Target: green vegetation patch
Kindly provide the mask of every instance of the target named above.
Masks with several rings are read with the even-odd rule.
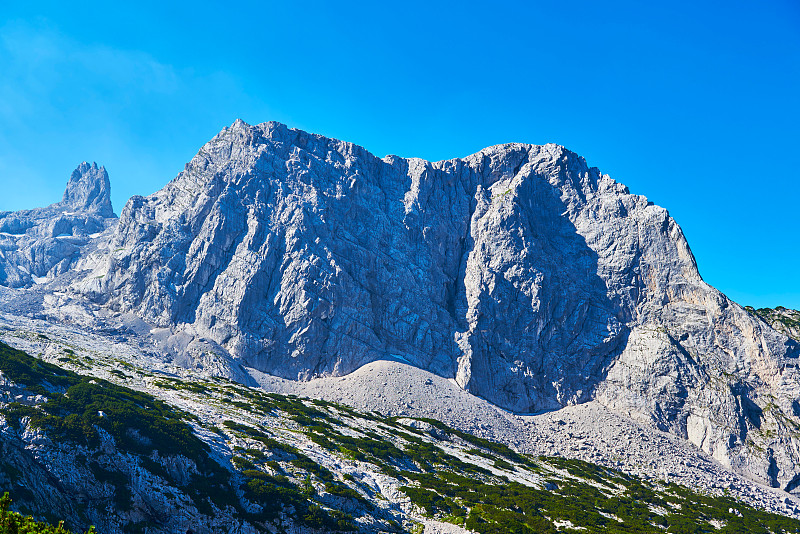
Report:
[[[81,381],[81,377],[73,372],[62,369],[54,365],[32,357],[5,344],[0,341],[0,370],[7,377],[18,385],[23,386],[33,393],[42,395],[49,396],[53,390],[63,390]]]
[[[403,476],[416,484],[400,488],[412,501],[427,513],[483,534],[518,533],[556,533],[566,521],[588,533],[754,533],[758,534],[800,532],[800,521],[790,518],[757,510],[727,496],[718,497],[699,494],[678,485],[657,486],[586,462],[556,458],[542,458],[543,462],[567,471],[571,476],[561,479],[547,489],[488,479],[483,481],[450,472],[417,473],[403,472]]]
[[[67,439],[93,448],[101,444],[97,428],[105,430],[115,439],[118,449],[130,453],[148,454],[156,450],[162,455],[182,454],[192,459],[202,457],[208,447],[193,434],[192,428],[184,421],[184,414],[148,394],[128,389],[103,380],[79,375],[44,362],[0,343],[0,370],[13,381],[31,391],[46,395],[49,401],[35,407],[15,403],[9,404],[6,415],[16,424],[22,416],[29,416],[34,426],[47,430],[51,438]],[[63,394],[56,391],[53,386],[67,389]]]
[[[260,506],[262,510],[259,514],[248,514],[251,520],[259,522],[275,522],[283,514],[287,514],[301,525],[326,532],[341,531],[357,531],[352,516],[333,510],[325,510],[311,500],[316,493],[308,478],[304,488],[300,488],[284,475],[272,475],[256,469],[242,470],[243,483],[241,487],[247,500]],[[305,465],[311,469],[315,468]]]
[[[250,458],[237,456],[232,459],[233,464],[240,470],[243,481],[241,487],[247,500],[260,506],[263,510],[258,514],[249,514],[251,519],[258,522],[274,522],[283,514],[287,514],[300,524],[307,527],[327,532],[340,531],[348,532],[357,530],[352,517],[339,511],[323,509],[313,501],[316,492],[312,483],[312,478],[324,484],[327,492],[345,498],[361,500],[362,496],[348,487],[336,482],[333,473],[302,453],[294,446],[280,442],[257,428],[232,421],[224,421],[224,426],[243,437],[259,442],[288,464],[306,474],[306,484],[301,488],[288,477],[282,474],[283,470],[278,462],[273,459],[264,462],[266,455],[258,449],[240,447],[237,451],[247,453]],[[259,464],[265,464],[277,474],[270,474],[259,468]]]
[[[451,436],[455,436],[459,438],[463,441],[473,446],[483,449],[513,462],[531,467],[536,467],[536,464],[529,458],[516,452],[506,445],[494,442],[484,438],[477,437],[471,434],[452,428],[437,420],[426,418],[416,418],[416,420],[427,423]],[[497,457],[485,456],[492,459]]]
[[[117,450],[139,456],[141,464],[153,472],[169,480],[169,475],[153,458],[156,453],[159,457],[182,455],[194,461],[200,474],[185,489],[202,512],[213,513],[209,499],[220,508],[237,505],[230,484],[230,473],[211,458],[209,447],[193,433],[191,426],[185,422],[187,415],[148,394],[125,388],[103,380],[79,375],[47,363],[0,343],[0,369],[9,379],[31,391],[48,396],[48,401],[35,406],[11,403],[2,412],[12,425],[19,428],[21,419],[28,416],[32,426],[43,429],[52,440],[72,442],[93,449],[101,445],[101,429],[114,438]],[[110,474],[97,464],[89,464],[98,481],[111,483],[114,487],[117,504],[123,507],[129,506],[130,494],[123,473]]]
[[[206,386],[195,382],[185,381],[170,377],[165,377],[157,379],[153,383],[154,385],[163,389],[169,389],[179,391],[183,390],[198,394],[207,394],[211,391]]]
[[[279,441],[273,438],[259,429],[244,424],[229,420],[225,420],[223,425],[234,432],[240,435],[261,443],[273,453],[281,452],[291,454],[296,456],[300,454],[296,447]]]
[[[55,527],[47,523],[34,520],[31,516],[24,516],[18,513],[8,510],[12,500],[8,492],[5,492],[0,501],[0,534],[72,534],[72,532],[64,527],[64,521],[59,522]],[[84,534],[94,534],[95,530],[93,526]]]

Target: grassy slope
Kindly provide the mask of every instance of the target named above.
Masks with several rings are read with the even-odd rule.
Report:
[[[549,533],[582,526],[582,532],[729,532],[800,532],[800,521],[759,511],[724,495],[702,495],[680,486],[646,481],[588,463],[560,458],[534,458],[520,455],[509,448],[447,427],[438,421],[389,418],[322,401],[270,394],[223,380],[161,378],[151,383],[165,392],[214,407],[227,418],[218,425],[177,410],[150,395],[61,369],[0,344],[0,371],[15,382],[48,397],[48,401],[35,407],[11,403],[1,410],[12,423],[27,415],[53,439],[93,445],[101,427],[129,454],[138,455],[144,467],[169,477],[152,459],[154,450],[164,454],[186,453],[207,475],[178,488],[190,495],[200,510],[227,507],[252,523],[276,523],[287,513],[295,522],[324,531],[349,531],[369,525],[385,531],[403,531],[424,515],[448,521],[482,533]],[[381,507],[385,497],[358,474],[369,472],[389,477],[415,506],[416,513],[400,514]],[[194,434],[190,422],[222,436],[233,458],[230,472],[211,458],[208,446]],[[117,485],[117,506],[128,506],[127,481],[118,474],[98,472],[98,478],[106,477]],[[335,472],[323,465],[323,458],[337,459],[337,464],[351,466],[350,471]],[[146,440],[130,440],[130,428]]]

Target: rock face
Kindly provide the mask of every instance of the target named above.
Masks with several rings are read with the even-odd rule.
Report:
[[[89,164],[83,161],[72,173],[63,196],[61,205],[79,211],[84,211],[105,218],[115,218],[110,199],[110,184],[107,172],[104,167],[98,167],[96,163]]]
[[[514,144],[493,147],[465,159],[434,163],[390,157],[380,160],[357,146],[268,123],[253,128],[239,121],[210,141],[175,180],[150,198],[133,197],[123,211],[106,269],[91,276],[103,284],[96,292],[113,309],[134,312],[157,325],[191,324],[197,334],[214,340],[250,366],[292,379],[347,373],[370,361],[394,356],[456,380],[466,389],[519,412],[547,409],[587,399],[604,368],[625,346],[627,323],[633,319],[644,283],[663,283],[660,265],[652,267],[653,275],[638,273],[641,253],[654,249],[653,259],[668,256],[676,276],[700,279],[682,236],[665,211],[635,196],[562,147]],[[617,233],[632,228],[621,255],[595,251],[591,244],[617,249]],[[625,218],[646,224],[641,234]]]
[[[799,426],[798,344],[755,318],[702,280],[685,237],[667,211],[634,194],[560,145],[500,144],[463,159],[434,162],[388,156],[381,160],[356,145],[303,132],[272,122],[254,126],[238,121],[211,140],[173,181],[152,196],[131,198],[103,257],[92,261],[93,269],[78,288],[108,309],[136,314],[150,323],[210,339],[247,366],[292,380],[347,373],[370,361],[395,357],[454,380],[468,391],[516,412],[535,412],[596,399],[613,410],[687,438],[724,464],[790,490],[798,486],[800,453],[794,433]]]
[[[0,212],[0,285],[18,288],[44,283],[70,270],[86,251],[91,239],[115,224],[116,218],[111,207],[109,178],[104,168],[83,162],[72,173],[61,202],[42,208],[13,212]]]

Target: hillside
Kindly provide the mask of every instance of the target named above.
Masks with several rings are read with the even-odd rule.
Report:
[[[800,521],[758,511],[726,495],[701,495],[678,485],[644,480],[589,463],[556,457],[531,457],[428,419],[385,417],[318,400],[271,394],[223,380],[178,378],[122,365],[101,364],[106,373],[126,383],[147,383],[154,395],[123,387],[106,380],[77,374],[0,344],[2,435],[3,458],[0,485],[13,491],[21,509],[42,517],[65,516],[74,529],[96,523],[99,532],[136,531],[137,525],[168,533],[178,522],[197,532],[229,532],[280,525],[288,531],[340,531],[405,532],[436,518],[478,532],[555,532],[578,529],[588,532],[679,532],[690,526],[710,531],[723,526],[730,532],[793,532],[800,529]],[[63,347],[63,365],[91,373],[96,360]],[[182,400],[180,409],[159,398]],[[169,502],[179,504],[176,516]]]

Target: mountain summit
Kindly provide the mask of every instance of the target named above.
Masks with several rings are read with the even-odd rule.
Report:
[[[104,167],[98,167],[96,163],[89,164],[83,161],[72,173],[63,196],[61,204],[75,209],[94,213],[105,218],[115,217],[111,204],[110,193],[110,183],[108,175]]]

